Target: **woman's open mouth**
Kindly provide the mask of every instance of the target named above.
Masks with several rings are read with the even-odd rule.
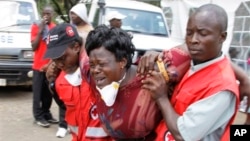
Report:
[[[98,87],[100,88],[104,86],[105,86],[105,81],[106,79],[102,77],[103,78],[95,78],[95,82]]]

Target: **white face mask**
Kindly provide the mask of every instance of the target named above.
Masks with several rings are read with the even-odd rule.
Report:
[[[75,72],[71,74],[67,74],[64,76],[67,81],[72,85],[74,86],[78,86],[81,85],[82,81],[81,72],[79,67]]]
[[[118,91],[120,84],[124,79],[126,75],[126,72],[122,79],[117,82],[114,82],[114,81],[108,85],[107,85],[101,89],[96,86],[97,89],[101,95],[101,97],[105,103],[107,107],[108,105],[109,107],[113,105],[115,101]]]

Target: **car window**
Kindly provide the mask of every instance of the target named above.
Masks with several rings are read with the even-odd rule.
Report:
[[[109,12],[115,11],[126,16],[122,21],[122,29],[127,30],[129,30],[142,33],[145,34],[152,34],[159,35],[168,36],[167,33],[166,24],[165,26],[164,20],[161,14],[162,13],[157,13],[148,11],[136,10],[131,9],[119,8],[107,7],[105,13],[105,15],[108,15]],[[107,20],[106,20],[105,24],[109,24]]]
[[[123,24],[122,25],[122,29],[134,32],[145,34],[158,35],[168,37],[167,25],[165,25],[164,19],[161,13],[152,12],[139,10],[128,9],[122,8],[106,7],[105,11],[105,15],[108,15],[109,12],[115,11],[126,16],[127,17],[122,20]],[[100,12],[99,7],[96,11],[94,18],[94,20],[92,24],[94,27],[102,23],[100,22],[99,21],[99,14]],[[104,24],[109,25],[109,22],[106,20],[104,19],[107,17],[103,17],[104,21],[105,21]]]
[[[0,18],[1,20],[0,25],[0,29],[7,27],[12,28],[22,28],[29,29],[31,24],[35,21],[34,8],[33,10],[32,4],[28,2],[16,1],[9,1],[5,0],[7,1],[0,1],[0,13],[4,13],[5,14],[0,14]]]

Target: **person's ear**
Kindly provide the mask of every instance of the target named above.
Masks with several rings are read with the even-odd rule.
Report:
[[[120,62],[120,68],[123,69],[126,67],[127,63],[127,59],[125,58],[123,58]]]
[[[227,36],[227,32],[225,31],[221,33],[221,38],[220,42],[222,43],[226,40]]]
[[[81,47],[79,42],[75,42],[73,48],[74,51],[78,53],[79,51],[80,53]]]

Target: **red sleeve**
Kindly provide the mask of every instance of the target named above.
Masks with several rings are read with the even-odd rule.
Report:
[[[36,24],[32,24],[31,29],[31,41],[33,41],[36,37],[38,33],[39,28]]]

